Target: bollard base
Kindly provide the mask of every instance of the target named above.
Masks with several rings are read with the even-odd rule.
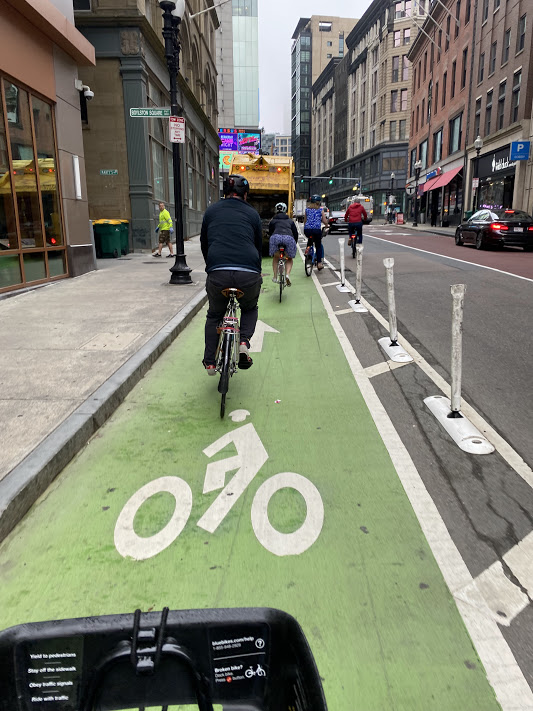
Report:
[[[389,336],[378,339],[378,343],[385,352],[390,360],[394,362],[400,362],[405,363],[414,361],[413,359],[405,350],[401,345],[393,345]]]
[[[457,445],[465,452],[475,454],[489,454],[494,452],[494,448],[490,443],[464,415],[459,418],[455,417],[453,418],[449,417],[451,410],[451,403],[449,399],[443,396],[432,396],[424,399],[426,405],[442,426]]]
[[[355,300],[351,300],[347,303],[353,310],[354,311],[360,313],[368,313],[368,309],[362,304],[359,301],[359,303]]]
[[[351,289],[345,285],[343,285],[342,283],[336,286],[336,287],[339,292],[341,292],[346,293],[351,291]]]

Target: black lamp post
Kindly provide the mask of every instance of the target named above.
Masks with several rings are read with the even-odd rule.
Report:
[[[419,159],[414,165],[415,171],[415,194],[414,213],[414,217],[413,226],[416,227],[418,226],[418,187],[421,169],[422,163]]]
[[[181,49],[179,34],[181,19],[185,10],[185,0],[160,0],[159,5],[163,13],[163,34],[165,49],[165,55],[169,72],[170,88],[171,116],[178,116],[177,93],[177,78],[179,67],[179,57]],[[192,284],[190,269],[187,264],[184,248],[183,208],[182,199],[181,166],[179,143],[173,142],[172,146],[173,156],[173,171],[176,238],[176,259],[174,264],[170,269],[171,273],[170,284]]]
[[[483,142],[482,138],[478,135],[474,142],[474,147],[476,151],[475,172],[474,178],[479,180],[478,176],[479,170],[479,159],[480,151],[483,146]],[[472,207],[473,213],[478,209],[479,197],[479,182],[475,189]]]

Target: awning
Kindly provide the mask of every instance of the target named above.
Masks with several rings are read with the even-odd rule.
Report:
[[[437,177],[436,182],[429,188],[432,189],[441,188],[445,186],[462,170],[463,166],[459,166],[459,167],[449,170]]]
[[[424,183],[423,186],[423,191],[425,192],[432,189],[441,176],[437,176],[433,178],[432,178]]]

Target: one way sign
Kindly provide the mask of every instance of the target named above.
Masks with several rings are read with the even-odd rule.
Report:
[[[528,160],[530,151],[530,141],[517,141],[511,143],[510,161],[523,160]]]

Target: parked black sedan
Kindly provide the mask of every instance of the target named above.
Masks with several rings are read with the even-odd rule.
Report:
[[[495,246],[501,248],[505,246],[518,246],[523,247],[524,251],[533,251],[533,218],[523,211],[510,209],[482,209],[473,214],[469,219],[458,227],[455,234],[455,244],[459,246],[465,243],[473,243],[478,250],[490,246]]]
[[[348,224],[345,220],[345,211],[331,211],[329,217],[329,233],[332,234],[335,232],[348,232]]]

